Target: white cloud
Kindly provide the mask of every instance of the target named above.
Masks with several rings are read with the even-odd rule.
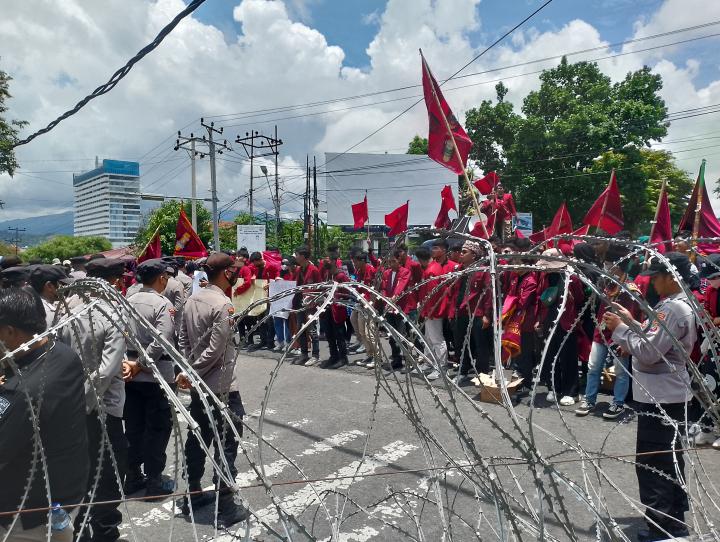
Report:
[[[359,94],[420,83],[420,47],[440,80],[446,77],[482,49],[468,37],[482,27],[482,5],[479,0],[389,0],[384,12],[376,14],[377,33],[366,48],[370,61],[367,71],[345,67],[343,49],[330,43],[309,22],[313,0],[278,1],[239,0],[232,15],[242,28],[236,41],[228,43],[221,30],[191,17],[181,23],[157,50],[150,54],[109,94],[98,99],[46,135],[17,151],[25,173],[52,181],[47,182],[24,176],[0,177],[0,198],[8,203],[0,219],[64,210],[72,200],[71,172],[92,166],[92,161],[39,162],[35,160],[103,157],[142,160],[143,182],[149,192],[189,195],[189,162],[171,149],[176,131],[191,122],[188,129],[200,133],[198,117],[260,110]],[[42,126],[82,98],[149,41],[183,6],[182,0],[108,0],[100,2],[26,0],[5,6],[0,28],[3,51],[0,67],[14,76],[10,115],[28,120],[32,130]],[[384,124],[413,102],[409,99],[316,116],[308,115],[421,93],[417,88],[361,100],[345,100],[327,105],[269,113],[236,114],[211,119],[226,127],[225,135],[230,141],[250,128],[270,133],[277,118],[299,117],[277,121],[283,145],[280,171],[290,192],[303,191],[305,155],[332,152],[344,150]],[[601,62],[599,66],[615,80],[647,63],[664,76],[663,94],[671,111],[720,102],[720,80],[697,86],[698,75],[718,69],[695,59],[672,62],[664,49]],[[592,47],[605,47],[608,43],[592,24],[579,19],[547,33],[528,27],[464,70],[466,74]],[[555,64],[551,62],[465,78],[448,84],[447,98],[461,119],[465,110],[494,95],[494,79],[503,78],[518,109],[524,96],[538,85],[537,75],[512,77]],[[651,16],[634,25],[637,38],[719,17],[720,5],[699,0],[668,0]],[[355,150],[403,149],[415,133],[425,133],[427,120],[423,105],[419,105]],[[221,205],[247,192],[249,164],[218,161],[218,176]],[[669,141],[714,130],[715,117],[709,116],[679,122],[670,129]],[[680,152],[681,165],[694,172],[699,159],[697,152]],[[258,190],[257,207],[271,208],[267,188]],[[208,189],[206,163],[199,164],[200,192]],[[708,179],[716,178],[720,168],[713,167],[712,149],[706,151],[711,165]],[[592,58],[610,53],[606,49],[569,59]],[[297,198],[287,205],[294,213],[303,206]],[[670,148],[690,148],[708,145],[691,143]],[[242,151],[236,153],[224,157],[240,161]],[[479,83],[453,92],[450,87]]]

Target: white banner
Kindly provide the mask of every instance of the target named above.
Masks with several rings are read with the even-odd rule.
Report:
[[[237,249],[246,248],[251,255],[254,252],[262,252],[266,250],[266,230],[264,225],[237,225]]]
[[[270,315],[287,318],[287,313],[280,312],[291,309],[293,295],[288,295],[270,303]],[[271,280],[269,283],[269,298],[296,287],[297,286],[296,281],[280,280]]]

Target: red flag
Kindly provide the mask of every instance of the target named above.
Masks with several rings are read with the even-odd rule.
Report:
[[[705,172],[706,161],[703,159],[697,181],[692,194],[686,211],[682,219],[678,229],[681,231],[685,230],[692,231],[694,238],[709,237],[720,237],[720,223],[715,215],[710,202],[706,188],[704,176]],[[717,245],[701,243],[697,245],[699,251],[705,253],[718,252]],[[699,215],[697,214],[698,206],[698,202],[700,207]]]
[[[655,250],[661,253],[672,251],[672,226],[668,199],[664,184],[663,184],[656,211],[655,221],[652,227],[649,242],[654,245]]]
[[[555,215],[551,224],[547,230],[546,239],[550,239],[555,236],[565,234],[572,234],[573,230],[572,221],[565,202],[563,202]],[[557,248],[564,252],[572,251],[572,244],[568,241],[561,241],[557,243]],[[551,242],[550,245],[554,245],[555,242]]]
[[[598,227],[609,234],[613,235],[619,232],[623,229],[624,223],[622,209],[621,199],[614,168],[608,186],[592,206],[586,215],[583,222],[585,225]]]
[[[438,215],[434,223],[435,228],[449,229],[451,225],[451,221],[449,217],[449,211],[453,210],[457,211],[457,209],[452,189],[450,185],[446,185],[441,192],[441,207]]]
[[[428,113],[429,123],[428,148],[428,157],[451,170],[459,175],[463,173],[472,142],[463,128],[457,120],[445,99],[423,56],[422,63],[423,73],[422,78],[424,97]],[[460,155],[459,161],[453,143],[453,138]]]
[[[532,234],[529,237],[530,241],[535,244],[541,243],[541,242],[545,241],[546,238],[547,228],[545,228],[540,231]]]
[[[499,177],[496,172],[493,171],[484,176],[483,178],[478,180],[473,183],[475,187],[479,190],[481,194],[486,195],[490,194],[494,190],[496,186],[499,182]]]
[[[142,253],[138,256],[137,263],[141,263],[146,260],[160,258],[162,254],[161,242],[158,228],[145,247]]]
[[[584,225],[579,228],[573,231],[572,234],[574,235],[581,236],[588,235],[590,226],[588,225]],[[573,238],[572,243],[573,248],[575,245],[583,243],[584,241],[578,239],[574,239]]]
[[[367,195],[365,195],[364,200],[361,202],[351,205],[354,222],[354,229],[361,229],[369,219],[369,215],[367,201]]]
[[[408,201],[390,213],[385,215],[385,223],[390,229],[388,233],[388,238],[399,234],[407,230],[409,207],[409,201]]]
[[[196,258],[207,257],[208,253],[204,245],[192,226],[183,209],[181,207],[176,229],[176,242],[174,251],[174,255],[180,255],[189,258]]]

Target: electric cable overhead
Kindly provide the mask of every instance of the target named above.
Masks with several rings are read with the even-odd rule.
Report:
[[[195,11],[206,0],[192,0],[188,6],[183,10],[169,23],[158,33],[154,40],[144,47],[121,68],[116,71],[105,84],[98,87],[89,95],[84,98],[71,109],[67,111],[51,122],[45,127],[40,129],[23,139],[13,144],[13,148],[29,143],[37,137],[50,131],[61,122],[66,119],[75,114],[92,100],[100,96],[109,92],[130,72],[134,65],[159,46],[160,44],[184,18]]]

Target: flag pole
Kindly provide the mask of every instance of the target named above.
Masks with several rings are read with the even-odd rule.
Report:
[[[448,120],[443,110],[435,89],[435,85],[432,82],[435,80],[431,77],[431,84],[433,97],[442,117],[447,131],[452,142],[456,158],[461,166],[463,162]],[[471,183],[468,177],[466,169],[463,166],[463,175],[467,184],[467,187],[470,194],[481,225],[486,238],[489,238],[487,230],[482,220],[479,204]],[[430,70],[425,60],[421,48],[420,51],[423,65],[423,69],[427,70],[429,76],[431,74]]]
[[[158,233],[159,233],[160,226],[158,226],[152,236],[151,236],[141,252],[138,255],[138,257],[142,256],[147,250],[150,244]]]
[[[703,201],[704,185],[704,172],[706,161],[704,158],[701,163],[700,173],[698,177],[697,184],[698,191],[697,192],[697,199],[692,236],[692,248],[697,247],[697,239],[699,234],[700,220],[700,215]],[[696,261],[696,253],[692,250],[690,258],[693,263]],[[701,184],[701,178],[702,180],[702,187]]]
[[[666,190],[667,179],[663,179],[659,195],[653,222],[652,223],[649,240],[647,241],[649,245],[652,241],[659,215],[660,207],[663,196]]]

